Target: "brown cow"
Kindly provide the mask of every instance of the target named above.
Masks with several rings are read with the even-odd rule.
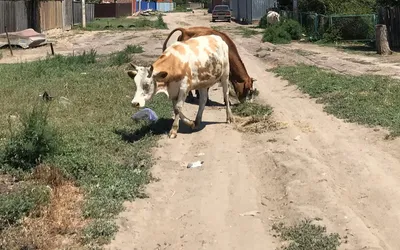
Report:
[[[208,35],[217,35],[221,37],[227,44],[229,48],[229,54],[230,72],[229,79],[232,84],[240,102],[243,102],[247,99],[248,100],[253,98],[253,83],[257,79],[252,78],[248,75],[247,71],[240,57],[236,47],[232,40],[224,33],[213,29],[208,27],[198,26],[197,27],[181,28],[177,28],[171,31],[169,35],[165,41],[163,45],[163,51],[165,51],[169,39],[173,33],[180,30],[182,34],[178,37],[177,41],[185,41],[193,37]]]

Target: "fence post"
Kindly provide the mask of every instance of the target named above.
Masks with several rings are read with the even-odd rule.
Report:
[[[82,2],[81,1],[82,5],[82,27],[85,28],[86,28],[86,7],[85,0],[81,0]]]

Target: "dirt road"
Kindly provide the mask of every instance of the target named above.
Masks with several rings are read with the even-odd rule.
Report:
[[[242,58],[251,76],[259,79],[256,86],[260,91],[259,101],[268,103],[274,107],[275,119],[289,124],[286,129],[255,135],[242,134],[233,129],[232,125],[225,124],[225,112],[223,108],[206,107],[203,118],[206,125],[201,131],[193,133],[180,132],[175,140],[170,140],[165,136],[154,151],[157,161],[152,173],[161,180],[148,185],[147,191],[150,197],[126,204],[126,209],[119,217],[120,230],[108,249],[274,249],[280,245],[279,240],[273,237],[270,228],[274,222],[293,222],[305,217],[320,217],[329,230],[347,238],[347,243],[343,243],[339,249],[400,249],[400,240],[396,234],[400,220],[400,161],[399,140],[383,141],[384,132],[344,122],[324,113],[321,106],[285,82],[265,71],[266,61],[253,56],[254,47],[249,46],[248,40],[232,34]],[[200,25],[209,25],[208,17],[198,12],[194,14],[176,13],[166,15],[165,20],[171,29],[177,26],[184,26],[196,22]],[[204,166],[194,169],[186,169],[184,163],[203,159]],[[184,113],[194,118],[198,106],[185,103]],[[210,90],[210,99],[222,102],[222,90]],[[253,211],[255,216],[242,216],[241,214]]]

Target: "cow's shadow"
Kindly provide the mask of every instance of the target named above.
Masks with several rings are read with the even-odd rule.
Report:
[[[223,103],[216,102],[211,100],[210,98],[209,100],[206,104],[206,108],[207,106],[212,107],[225,107],[225,104]],[[192,97],[187,97],[185,101],[187,103],[194,104],[198,105],[199,103],[199,99],[195,98],[196,97],[190,98]]]
[[[136,130],[130,130],[125,128],[121,129],[114,129],[114,133],[120,136],[122,140],[131,143],[138,141],[148,135],[157,135],[168,134],[171,128],[172,128],[173,120],[172,118],[168,119],[164,118],[159,118],[156,123],[151,123]],[[185,124],[181,119],[179,122],[179,127],[178,134],[189,134],[198,132],[202,130],[207,126],[212,124],[225,123],[223,122],[216,122],[202,121],[198,128],[192,129]]]

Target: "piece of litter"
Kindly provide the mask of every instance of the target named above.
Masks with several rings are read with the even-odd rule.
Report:
[[[147,119],[149,121],[154,122],[158,120],[158,117],[154,111],[149,108],[145,108],[132,115],[132,119],[136,120]]]
[[[246,213],[241,213],[240,216],[255,216],[259,214],[260,214],[260,212],[255,210],[254,211],[244,212]]]
[[[204,161],[197,161],[195,162],[189,163],[187,166],[187,168],[196,168],[202,166],[202,163],[203,165]]]
[[[295,137],[294,140],[296,141],[300,140],[300,135],[299,135]]]
[[[202,156],[206,155],[204,154],[206,153],[200,153],[196,155],[197,157]]]

